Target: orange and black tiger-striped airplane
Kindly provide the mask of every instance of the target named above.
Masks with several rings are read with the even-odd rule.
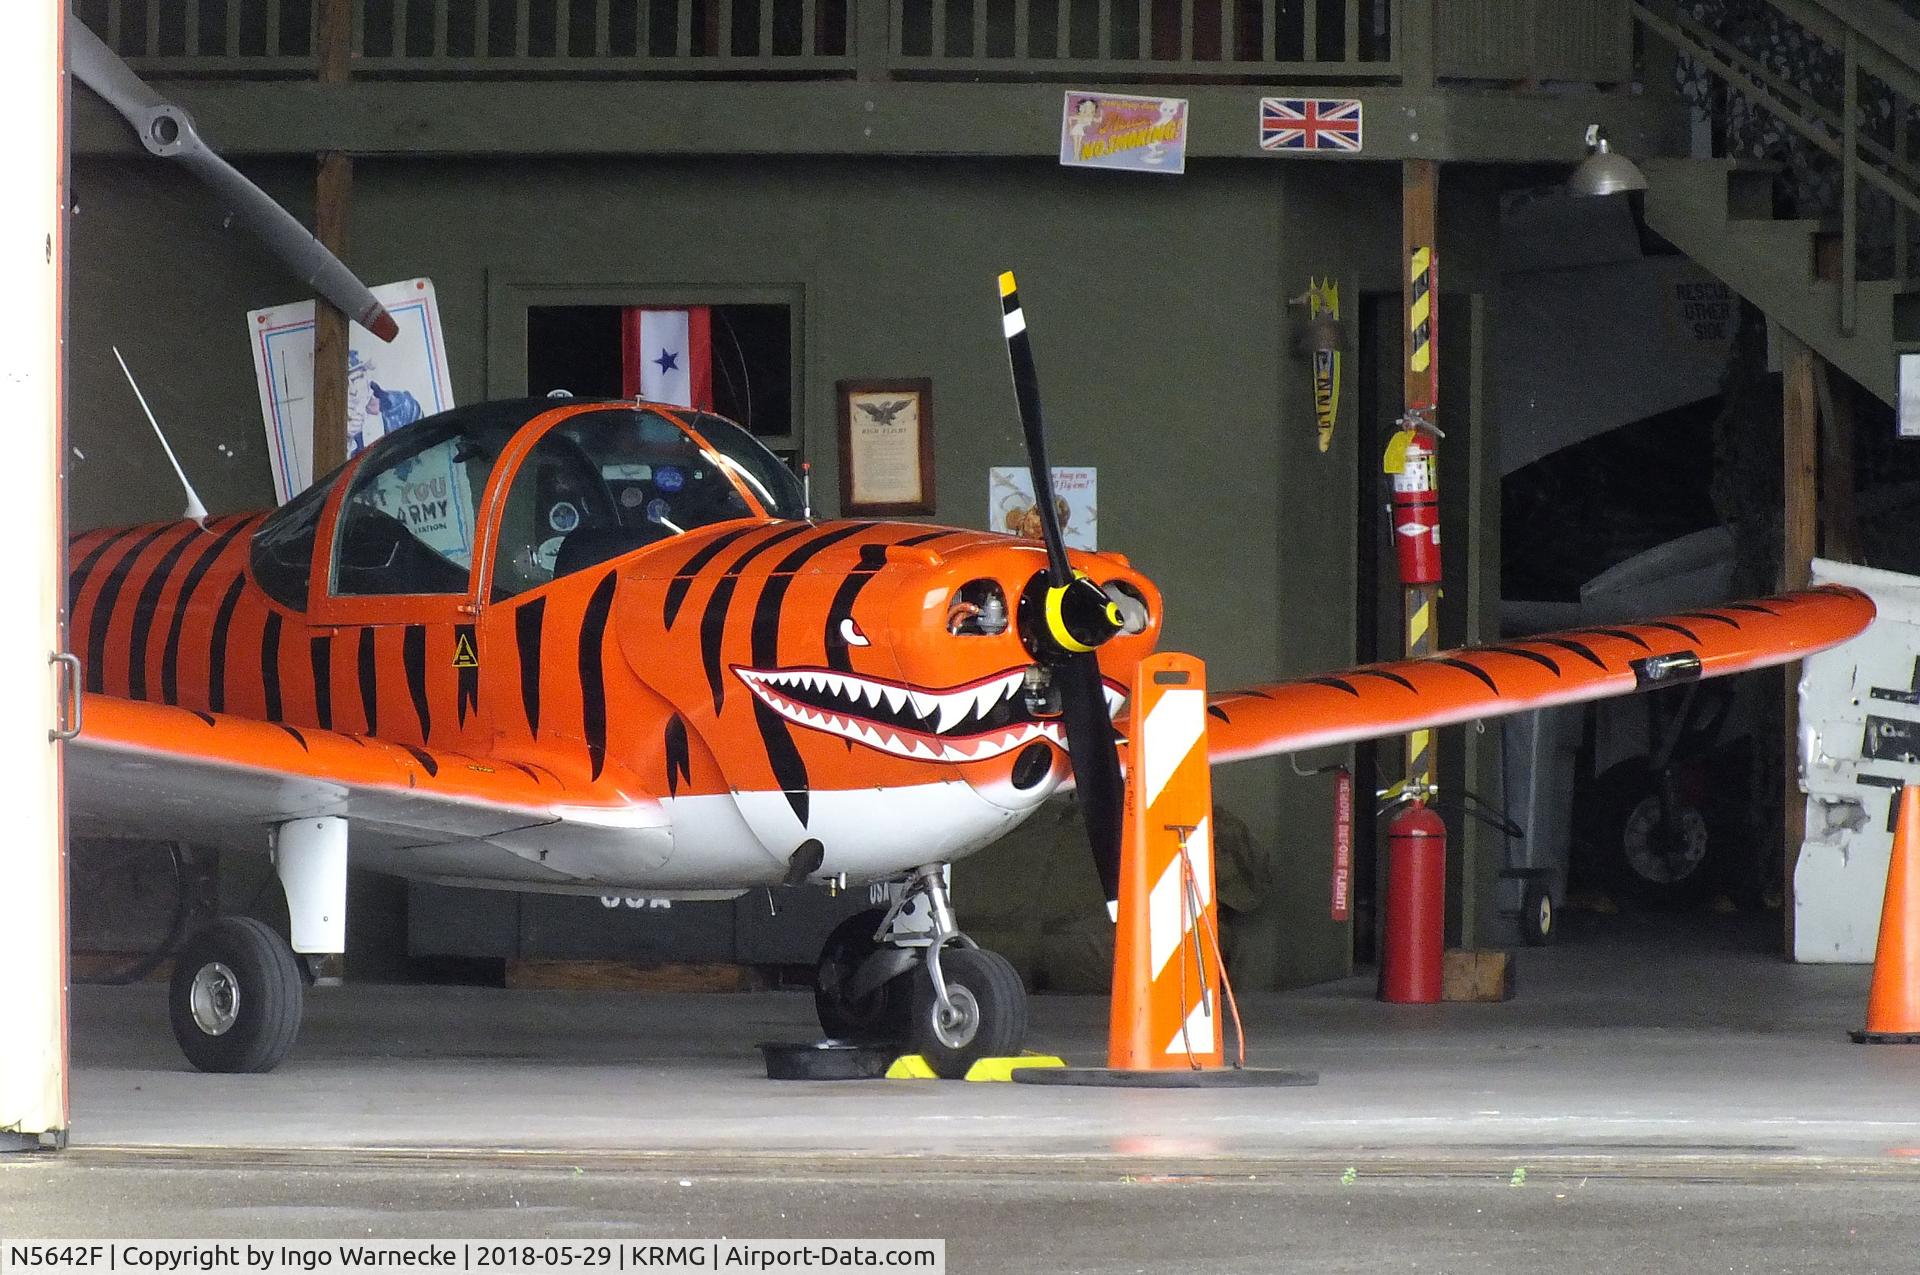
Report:
[[[1073,647],[1072,606],[1046,607],[1047,546],[995,534],[910,523],[806,520],[797,482],[739,428],[710,415],[644,403],[537,400],[457,409],[394,433],[278,511],[83,533],[71,545],[71,636],[84,665],[83,728],[69,755],[74,822],[256,851],[273,838],[300,952],[340,952],[346,842],[356,865],[430,881],[536,890],[716,897],[779,882],[892,879],[963,857],[1003,835],[1070,778],[1063,718],[1046,654],[1053,619]],[[1872,618],[1864,595],[1830,588],[1221,693],[1211,704],[1210,754],[1224,762],[1586,699],[1782,662],[1850,637]],[[1163,602],[1152,582],[1114,555],[1074,554],[1077,583],[1095,585],[1109,630],[1093,652],[1108,712],[1159,633]],[[221,996],[219,979],[180,996],[175,1023],[203,1065],[224,1065]]]

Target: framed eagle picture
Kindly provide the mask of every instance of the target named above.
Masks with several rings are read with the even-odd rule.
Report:
[[[837,381],[839,404],[839,457],[841,470],[842,514],[850,516],[894,516],[935,512],[933,430],[930,378]]]

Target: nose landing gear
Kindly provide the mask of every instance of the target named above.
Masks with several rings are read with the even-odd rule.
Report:
[[[1024,1042],[1028,1019],[1026,993],[1017,973],[1005,958],[981,948],[959,930],[949,898],[944,864],[918,868],[908,879],[900,897],[888,910],[871,909],[841,923],[824,945],[817,974],[816,1009],[828,1035],[896,1046],[923,1055],[937,1075],[958,1079],[980,1058],[1016,1055]]]

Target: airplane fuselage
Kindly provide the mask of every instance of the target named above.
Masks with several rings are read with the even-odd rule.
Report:
[[[516,439],[475,501],[469,587],[460,593],[352,595],[335,593],[338,523],[351,465],[313,517],[311,569],[295,588],[255,540],[269,515],[249,514],[86,532],[70,544],[71,646],[82,655],[87,691],[249,719],[394,743],[437,765],[515,768],[559,793],[616,792],[666,810],[668,829],[636,829],[627,852],[557,867],[542,853],[468,875],[442,847],[355,847],[356,863],[405,875],[552,890],[615,889],[675,894],[733,891],[786,879],[798,862],[813,879],[871,880],[971,853],[1006,833],[1056,789],[1068,770],[1059,725],[1034,687],[1017,622],[981,628],[966,603],[992,581],[1011,610],[1045,560],[1039,545],[985,533],[907,523],[741,518],[700,526],[501,596],[495,564],[506,492],[532,441]],[[1146,601],[1151,623],[1102,652],[1110,679],[1119,679],[1154,644],[1160,606],[1150,583],[1116,559],[1088,556],[1078,564],[1103,580],[1122,579]],[[576,404],[536,416],[523,435],[592,406]]]

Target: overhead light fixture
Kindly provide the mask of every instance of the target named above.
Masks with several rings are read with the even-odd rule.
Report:
[[[1585,140],[1590,152],[1567,179],[1566,188],[1570,194],[1581,197],[1610,195],[1648,189],[1648,182],[1642,170],[1629,159],[1612,151],[1599,125],[1593,124],[1587,127]]]

